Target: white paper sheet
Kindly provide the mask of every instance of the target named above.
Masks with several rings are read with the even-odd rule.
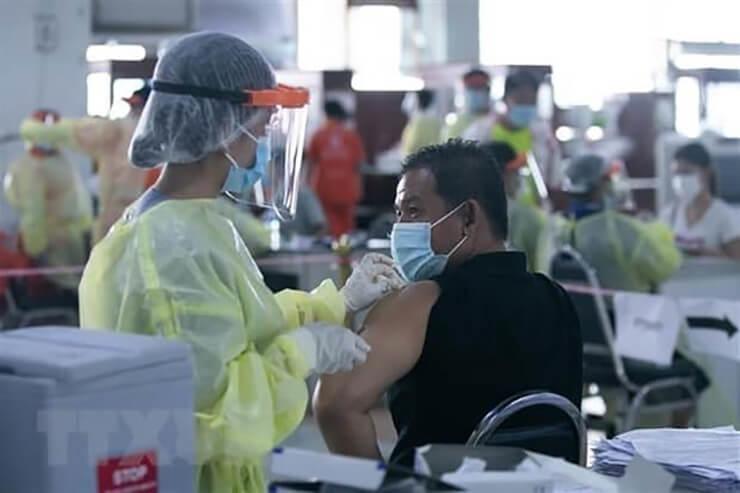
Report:
[[[364,489],[372,491],[378,489],[383,482],[386,472],[384,464],[380,462],[294,449],[286,448],[273,450],[271,466],[271,472],[273,476],[284,477],[307,481],[316,479],[338,485]]]
[[[669,297],[635,293],[619,293],[615,296],[614,303],[616,318],[616,334],[615,349],[619,355],[666,366],[671,364],[673,355],[678,339],[679,330],[683,321],[680,312],[677,301]]]
[[[683,315],[693,325],[688,328],[688,339],[691,350],[695,352],[721,356],[735,360],[740,362],[740,302],[712,299],[685,298],[678,301]]]

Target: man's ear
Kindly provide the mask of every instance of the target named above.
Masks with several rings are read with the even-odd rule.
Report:
[[[475,199],[470,199],[466,204],[464,211],[464,224],[466,228],[474,228],[478,226],[483,218],[483,210],[481,204]]]

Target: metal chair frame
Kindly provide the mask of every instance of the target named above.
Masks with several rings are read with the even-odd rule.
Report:
[[[37,308],[26,310],[20,308],[12,292],[12,288],[9,285],[5,292],[4,297],[6,305],[6,311],[0,319],[0,331],[33,326],[34,320],[42,320],[52,318],[57,318],[65,321],[66,325],[71,326],[78,326],[78,317],[74,309],[58,307],[42,308]]]
[[[520,394],[512,397],[500,404],[485,416],[472,434],[467,443],[468,446],[484,446],[506,421],[516,414],[526,409],[536,406],[550,406],[559,410],[569,418],[577,437],[579,449],[578,454],[580,465],[585,466],[587,457],[587,430],[585,421],[582,416],[580,410],[567,399],[554,393],[534,391]]]
[[[589,286],[594,292],[593,297],[602,333],[607,345],[584,343],[584,355],[603,356],[609,356],[612,361],[614,371],[621,386],[627,391],[629,402],[622,421],[617,423],[617,432],[625,432],[634,429],[641,414],[654,414],[680,410],[695,410],[697,406],[698,396],[692,379],[679,377],[659,379],[642,386],[632,382],[626,372],[622,357],[617,354],[615,347],[614,332],[611,320],[609,316],[605,296],[595,271],[571,245],[564,245],[555,256],[563,254],[570,256],[585,273]],[[667,389],[679,389],[686,392],[690,398],[659,404],[647,404],[647,397],[657,391]],[[628,394],[635,394],[631,399]]]

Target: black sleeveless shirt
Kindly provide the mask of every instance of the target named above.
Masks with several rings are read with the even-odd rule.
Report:
[[[413,369],[391,387],[389,393],[390,409],[400,437],[392,459],[407,455],[413,448],[431,443],[464,444],[482,418],[497,405],[508,398],[521,392],[535,390],[547,391],[562,395],[580,408],[582,385],[582,346],[578,319],[569,297],[559,285],[545,276],[527,272],[526,256],[520,252],[499,252],[478,256],[435,279],[441,290],[439,299],[431,310],[422,355]]]

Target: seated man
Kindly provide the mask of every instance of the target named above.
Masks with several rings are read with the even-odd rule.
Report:
[[[392,234],[392,252],[401,271],[411,283],[402,291],[387,297],[375,306],[365,322],[363,336],[373,348],[365,364],[348,373],[322,378],[314,399],[315,410],[324,438],[332,452],[370,458],[380,458],[369,410],[389,391],[390,409],[400,438],[392,456],[394,460],[427,443],[465,443],[480,420],[497,405],[508,398],[524,391],[539,390],[557,393],[580,406],[582,378],[582,350],[579,324],[571,302],[562,288],[544,276],[528,273],[525,254],[505,251],[508,225],[506,196],[502,178],[491,156],[472,142],[455,140],[442,145],[426,147],[406,159],[396,198],[398,219]]]

